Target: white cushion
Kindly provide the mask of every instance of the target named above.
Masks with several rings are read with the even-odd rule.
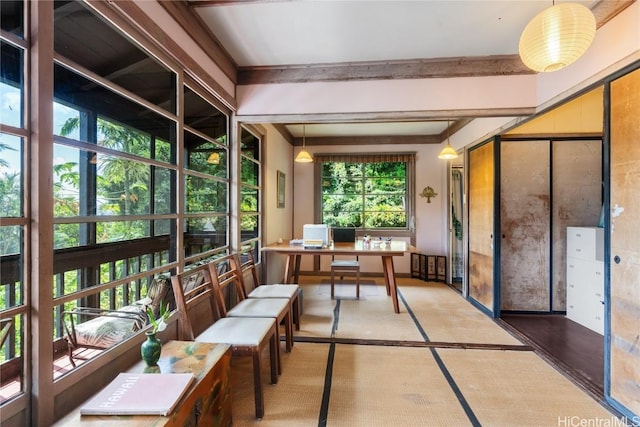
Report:
[[[290,300],[282,298],[250,298],[242,301],[227,312],[227,317],[277,317],[290,305]]]
[[[258,345],[269,333],[272,329],[275,323],[274,318],[222,318],[218,320],[211,326],[199,335],[194,341],[216,343],[235,345],[247,345],[251,346]]]
[[[298,292],[299,286],[297,285],[277,284],[272,285],[263,285],[259,286],[253,290],[249,293],[248,297],[253,298],[287,298],[291,299]]]

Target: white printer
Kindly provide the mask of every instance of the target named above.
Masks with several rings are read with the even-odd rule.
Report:
[[[303,227],[303,248],[318,249],[329,245],[329,227],[324,224],[305,224]]]

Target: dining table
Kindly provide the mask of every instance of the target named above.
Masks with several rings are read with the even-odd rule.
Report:
[[[306,247],[302,244],[287,242],[279,242],[262,247],[262,252],[274,253],[287,256],[283,280],[285,284],[298,283],[300,271],[301,256],[305,255],[320,256],[329,256],[344,255],[361,257],[362,256],[376,256],[381,258],[384,278],[387,295],[391,297],[395,313],[400,313],[397,291],[397,287],[393,257],[398,256],[403,256],[408,253],[417,252],[416,248],[407,242],[398,240],[374,240],[367,243],[360,239],[354,242],[335,242],[319,247]]]

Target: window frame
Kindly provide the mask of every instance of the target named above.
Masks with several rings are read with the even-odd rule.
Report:
[[[416,171],[415,152],[392,152],[388,153],[322,153],[314,154],[314,196],[315,202],[314,219],[315,223],[321,223],[323,216],[323,203],[322,180],[323,164],[329,162],[350,162],[357,163],[388,162],[406,162],[406,170],[405,181],[406,191],[405,195],[406,205],[405,209],[407,221],[406,227],[371,228],[361,227],[356,228],[357,235],[372,234],[379,236],[404,237],[409,238],[411,242],[415,242],[415,181]]]

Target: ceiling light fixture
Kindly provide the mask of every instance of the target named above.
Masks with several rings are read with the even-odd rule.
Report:
[[[304,124],[302,125],[303,129],[303,147],[302,149],[295,158],[294,162],[301,163],[309,163],[313,162],[313,159],[309,152],[306,149],[306,141],[305,126]]]
[[[534,17],[527,25],[521,35],[519,43],[519,54],[524,64],[529,68],[538,72],[551,72],[559,70],[573,63],[583,55],[592,43],[596,30],[596,24],[594,14],[586,7],[577,3],[562,3],[546,9]]]
[[[438,156],[439,159],[450,160],[450,159],[454,159],[458,157],[458,154],[454,148],[450,145],[449,136],[449,120],[447,120],[447,143]]]

